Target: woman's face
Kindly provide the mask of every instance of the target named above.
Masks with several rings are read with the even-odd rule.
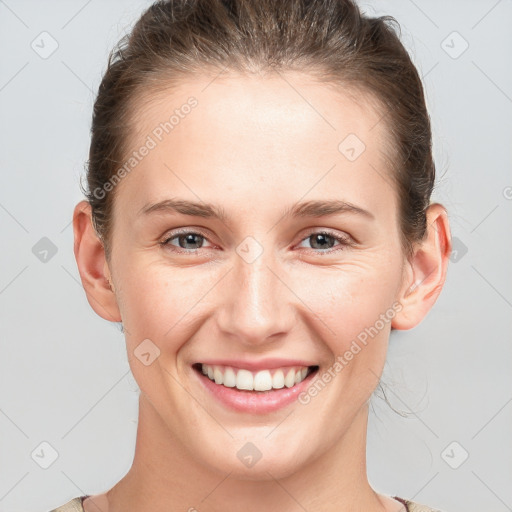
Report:
[[[129,146],[136,152],[131,169],[116,187],[110,271],[125,331],[131,370],[141,390],[172,437],[194,458],[217,470],[247,478],[264,478],[267,470],[276,477],[286,475],[334,448],[355,424],[364,425],[367,402],[377,384],[383,368],[394,311],[403,292],[402,273],[404,261],[400,246],[397,199],[385,160],[385,123],[371,105],[290,72],[281,78],[197,77],[164,94],[148,95],[138,110]],[[292,365],[319,367],[301,386],[301,397],[285,385],[279,392],[241,391],[211,381],[193,366],[203,362],[223,363],[236,369],[270,370],[271,379],[281,366],[284,378]],[[170,199],[200,205],[176,208],[147,208]],[[360,209],[326,209],[322,202],[348,203]],[[263,407],[263,395],[271,399],[276,401]],[[288,392],[294,400],[278,402]],[[218,390],[229,392],[224,402]],[[310,390],[321,380],[316,393]],[[223,219],[210,213],[222,212]]]

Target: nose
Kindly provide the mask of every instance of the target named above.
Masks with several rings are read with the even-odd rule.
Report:
[[[283,266],[279,264],[277,258],[272,257],[270,250],[266,249],[253,262],[237,254],[234,260],[234,267],[223,282],[221,306],[216,310],[216,316],[217,324],[221,334],[249,347],[264,345],[284,338],[291,330],[296,323],[297,317],[297,312],[294,305],[295,295],[287,286],[286,274]]]

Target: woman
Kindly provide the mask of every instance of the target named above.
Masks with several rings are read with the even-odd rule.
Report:
[[[138,428],[133,466],[120,482],[101,495],[79,497],[54,510],[95,512],[190,511],[432,511],[430,507],[373,491],[366,474],[366,438],[368,404],[382,373],[391,329],[409,330],[422,321],[437,300],[445,280],[451,243],[447,212],[442,205],[429,201],[435,180],[430,127],[421,81],[389,18],[365,18],[351,0],[173,0],[154,3],[142,16],[110,61],[95,101],[86,197],[74,210],[75,256],[89,303],[96,313],[108,321],[122,322],[131,370],[140,388]]]

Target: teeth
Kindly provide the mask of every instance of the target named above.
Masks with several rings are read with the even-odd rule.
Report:
[[[253,378],[252,373],[246,370],[241,369],[237,372],[236,381],[236,388],[242,390],[253,390]]]
[[[271,389],[280,389],[285,387],[289,388],[299,383],[306,378],[308,371],[308,367],[300,367],[282,368],[270,370],[263,370],[256,372],[252,372],[245,369],[237,369],[232,367],[202,364],[201,369],[202,373],[217,384],[223,385],[227,387],[235,387],[240,390],[267,391]]]
[[[284,382],[286,387],[290,388],[291,387],[295,384],[295,371],[292,369],[290,369],[287,374]]]
[[[258,372],[254,378],[253,387],[254,385],[254,390],[259,391],[263,391],[272,389],[273,381],[269,370],[264,370]]]
[[[285,383],[284,375],[282,370],[277,370],[274,374],[272,378],[272,388],[276,389],[280,389],[284,387]]]
[[[236,385],[236,375],[232,368],[227,367],[224,372],[223,385],[227,387],[235,387]]]
[[[214,367],[214,373],[213,371],[214,376],[214,380],[216,384],[222,384],[223,382],[223,374],[219,367]]]

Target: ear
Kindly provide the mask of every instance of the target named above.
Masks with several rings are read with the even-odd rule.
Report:
[[[423,242],[419,244],[410,260],[405,264],[403,285],[397,298],[402,305],[402,309],[397,313],[392,321],[391,326],[399,330],[408,330],[419,324],[425,317],[436,301],[445,283],[447,269],[452,247],[451,237],[448,217],[446,209],[440,204],[434,203],[429,206],[426,213],[427,219],[427,234]]]
[[[92,211],[90,203],[84,200],[78,203],[75,207],[73,217],[74,241],[74,253],[81,279],[89,304],[98,315],[106,320],[113,322],[121,322],[121,317],[114,290],[110,286],[111,279],[110,272],[106,259],[103,243],[98,237],[94,229],[92,221]]]

